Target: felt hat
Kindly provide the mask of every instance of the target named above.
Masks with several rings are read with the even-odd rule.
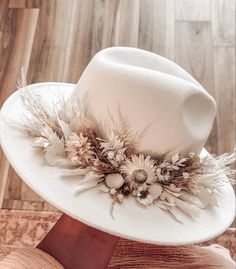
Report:
[[[166,245],[180,245],[201,242],[212,238],[222,233],[233,221],[235,214],[235,197],[230,181],[234,172],[228,167],[234,160],[235,154],[226,154],[213,158],[203,147],[210,133],[216,113],[216,105],[214,100],[194,78],[179,66],[171,61],[156,54],[135,48],[115,47],[105,49],[96,54],[88,65],[77,84],[47,82],[28,85],[24,84],[6,100],[1,109],[1,124],[0,135],[2,148],[12,166],[21,178],[37,193],[50,203],[65,213],[91,226],[114,235],[143,242]]]

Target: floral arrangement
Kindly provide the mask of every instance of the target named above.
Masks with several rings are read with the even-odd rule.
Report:
[[[108,140],[101,136],[95,123],[88,119],[78,103],[69,106],[62,98],[52,109],[46,104],[38,93],[32,93],[28,90],[21,90],[21,97],[27,111],[23,123],[19,123],[33,138],[33,146],[41,149],[45,156],[46,161],[51,165],[61,167],[63,175],[76,175],[81,178],[78,184],[77,193],[98,185],[100,190],[112,198],[111,210],[116,202],[121,203],[130,196],[143,206],[155,205],[172,214],[177,220],[181,221],[181,213],[187,214],[191,217],[196,216],[200,209],[213,205],[217,205],[216,195],[219,191],[220,186],[224,183],[226,176],[232,179],[235,172],[228,166],[235,161],[235,154],[224,154],[216,158],[209,156],[202,158],[191,152],[185,156],[177,154],[168,159],[165,155],[149,156],[139,151],[135,136],[123,128],[114,127]]]

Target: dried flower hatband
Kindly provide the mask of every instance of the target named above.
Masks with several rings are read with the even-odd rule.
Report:
[[[227,177],[231,180],[236,172],[229,167],[235,160],[235,152],[231,154],[224,154],[216,158],[209,156],[202,158],[193,153],[183,156],[176,154],[169,160],[164,155],[153,157],[140,153],[133,135],[121,126],[115,127],[108,139],[102,138],[95,123],[87,119],[85,111],[81,111],[79,104],[75,105],[69,109],[65,107],[65,102],[61,101],[60,105],[51,109],[45,103],[39,94],[32,93],[27,90],[21,90],[22,101],[28,113],[21,127],[33,137],[33,146],[41,148],[49,165],[61,167],[64,175],[74,175],[83,176],[83,179],[79,182],[77,190],[79,192],[99,185],[100,190],[110,195],[113,201],[121,203],[124,199],[130,196],[135,198],[139,203],[145,206],[153,204],[171,213],[180,222],[182,212],[192,217],[198,213],[200,208],[205,208],[211,205],[217,205],[216,195]]]

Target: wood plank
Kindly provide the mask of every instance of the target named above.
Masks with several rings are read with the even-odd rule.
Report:
[[[217,124],[218,144],[218,153],[231,152],[236,144],[235,115],[236,115],[235,106],[236,99],[235,98],[235,48],[222,47],[224,48],[214,48],[214,60],[215,76],[214,74],[215,82],[215,96],[217,104],[217,115],[216,120]]]
[[[95,3],[94,7],[92,33],[92,40],[90,57],[93,57],[96,53],[102,49],[102,44],[103,34],[104,24],[105,8],[106,2],[104,1],[96,0]]]
[[[82,72],[90,59],[92,34],[94,16],[94,1],[70,0],[66,1],[62,0],[56,1],[42,1],[38,22],[38,27],[36,33],[32,51],[29,72],[29,80],[31,83],[41,81],[58,81],[77,82]],[[42,31],[42,29],[47,29],[47,31]]]
[[[229,1],[221,0],[216,0],[212,1],[212,30],[214,46],[224,46],[222,47],[231,46],[235,46],[235,0],[227,0]]]
[[[149,50],[168,58],[174,60],[174,41],[175,43],[174,34],[174,1],[170,0],[140,0],[140,11],[139,34],[139,47],[144,49]]]
[[[68,39],[65,45],[66,52],[65,63],[64,67],[62,67],[63,71],[63,80],[75,83],[78,81],[81,75],[91,58],[92,41],[93,33],[93,29],[96,29],[97,26],[100,32],[100,25],[94,26],[95,19],[96,17],[96,23],[101,15],[97,14],[95,17],[95,9],[94,1],[86,1],[80,0],[78,1],[74,1],[73,7],[71,11],[70,19],[71,23],[68,29]],[[100,0],[99,0],[96,6],[103,5]],[[92,48],[95,49],[96,45]],[[97,53],[94,50],[93,53]],[[98,44],[98,49],[100,46]]]
[[[214,97],[214,78],[213,51],[212,45],[211,32],[211,26],[209,22],[176,22],[175,31],[176,31],[175,46],[176,55],[175,59],[177,63],[191,74],[194,78],[198,80],[209,93]],[[216,125],[214,125],[210,136],[207,143],[207,147],[210,152],[217,153],[218,149],[217,146],[217,140]]]
[[[104,22],[103,35],[102,46],[103,48],[111,46],[132,46],[136,47],[138,44],[138,34],[139,28],[138,30],[139,18],[139,0],[106,0],[105,13]]]
[[[206,22],[176,22],[176,26],[175,29],[176,33],[175,44],[176,56],[175,58],[176,62],[191,74],[204,86],[207,91],[214,95],[214,80],[213,71],[214,73],[213,62],[212,44],[211,33],[211,27],[210,23]]]
[[[30,188],[30,187],[23,182],[25,181],[21,181],[20,195],[21,199],[21,200],[30,201],[44,201],[44,199],[42,198],[31,189]]]
[[[39,8],[40,6],[40,4],[41,0],[10,0],[9,4],[9,8]]]
[[[7,178],[7,182],[6,191],[4,196],[4,200],[9,199],[15,200],[19,200],[22,198],[21,195],[21,189],[22,181],[19,177],[14,171],[12,167],[10,167],[8,173]]]
[[[8,9],[7,15],[1,29],[0,43],[3,45],[0,49],[0,107],[6,99],[12,92],[16,90],[17,81],[19,77],[20,73],[21,67],[24,67],[25,73],[27,74],[28,67],[31,54],[31,50],[35,32],[38,16],[39,9]]]
[[[48,203],[44,201],[37,201],[36,199],[28,200],[21,200],[15,199],[17,200],[11,199],[5,199],[3,202],[2,209],[6,209],[21,210],[29,210],[40,211],[59,212],[59,210]]]
[[[2,36],[2,30],[5,23],[5,22],[7,15],[8,8],[9,2],[9,0],[2,0],[0,6],[0,32]]]
[[[42,201],[30,201],[9,199],[5,199],[3,203],[3,209],[7,209],[22,210],[27,210],[42,211],[43,209],[44,202]]]
[[[7,9],[5,19],[1,26],[0,42],[2,45],[0,51],[0,64],[1,68],[0,73],[0,83],[1,87],[0,92],[0,106],[4,101],[16,88],[18,78],[21,67],[24,66],[25,72],[27,72],[31,51],[38,15],[38,9]],[[2,151],[0,156],[1,162],[4,167],[1,173],[1,187],[7,190],[1,190],[1,207],[3,206],[4,200],[8,197],[12,199],[21,199],[21,181],[19,178],[9,166],[8,162],[4,158]]]
[[[3,153],[1,147],[0,148],[0,209],[2,208],[4,199],[5,191],[6,191],[7,181],[9,171],[9,167],[10,167],[9,163]]]
[[[175,17],[176,21],[210,21],[211,19],[211,1],[209,0],[175,0]]]

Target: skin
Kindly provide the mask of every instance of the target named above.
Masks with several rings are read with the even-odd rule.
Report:
[[[37,247],[52,256],[62,264],[67,269],[103,269],[107,267],[112,255],[118,242],[118,238],[109,234],[100,231],[84,224],[64,214],[59,220]]]

